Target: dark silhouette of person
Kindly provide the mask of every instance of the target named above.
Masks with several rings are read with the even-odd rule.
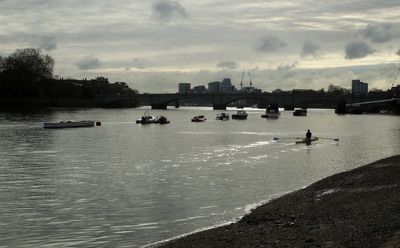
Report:
[[[312,132],[311,134],[310,129],[308,129],[306,135],[306,139],[311,139],[312,135]]]

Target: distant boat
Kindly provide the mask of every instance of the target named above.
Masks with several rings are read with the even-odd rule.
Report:
[[[146,111],[144,115],[140,118],[136,120],[136,123],[139,124],[148,124],[155,123],[156,119],[155,117],[154,119],[154,117],[150,115],[148,111]]]
[[[303,108],[301,109],[295,109],[293,113],[293,116],[306,116],[307,114],[307,109]]]
[[[159,115],[161,116],[157,116],[155,119],[154,123],[161,124],[169,124],[170,122],[165,116]]]
[[[268,105],[267,107],[264,115],[261,115],[262,118],[277,118],[281,115],[280,114],[279,108],[277,104],[271,104],[273,105]]]
[[[241,110],[239,110],[235,113],[237,114],[232,114],[232,119],[247,119],[248,115],[246,112],[247,111]]]
[[[206,120],[205,116],[203,115],[197,115],[199,116],[195,116],[190,120],[193,122],[205,122]]]
[[[88,127],[94,127],[96,123],[97,127],[98,126],[102,124],[100,122],[96,122],[92,120],[85,120],[83,121],[72,121],[50,122],[44,123],[43,126],[45,128],[69,128]]]
[[[221,120],[225,121],[230,119],[230,118],[229,114],[228,114],[224,112],[220,112],[222,113],[218,113],[216,117],[216,120]]]

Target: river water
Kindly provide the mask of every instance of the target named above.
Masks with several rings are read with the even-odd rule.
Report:
[[[186,108],[162,110],[149,110],[152,115],[164,114],[172,122],[167,125],[154,124],[146,126],[135,124],[135,120],[144,114],[146,108],[127,109],[52,110],[33,113],[0,113],[0,247],[138,247],[206,228],[236,220],[255,206],[270,199],[305,186],[327,176],[357,167],[384,157],[400,154],[400,117],[379,115],[353,115],[337,116],[330,110],[309,110],[307,117],[294,117],[291,112],[283,111],[280,119],[274,120],[259,118],[264,110],[248,109],[249,116],[247,120],[216,121],[215,116],[218,112],[208,108]],[[55,130],[43,129],[43,121],[100,119],[101,127]],[[308,127],[316,137],[340,138],[339,142],[323,138],[309,146],[303,144],[295,145],[294,140],[286,139],[274,141],[274,137],[286,138],[304,136]],[[191,116],[203,114],[209,119],[203,123],[190,123]]]

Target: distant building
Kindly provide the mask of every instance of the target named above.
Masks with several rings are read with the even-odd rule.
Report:
[[[352,80],[352,94],[355,95],[360,95],[367,94],[368,92],[368,84],[360,81],[361,80],[355,79],[357,80]]]
[[[189,83],[179,83],[179,94],[189,94],[191,91],[191,84]]]
[[[214,82],[210,82],[208,85],[208,92],[211,93],[232,93],[236,91],[236,89],[232,84],[230,78],[226,78],[221,82],[216,81]]]
[[[194,92],[192,93],[198,93],[196,94],[203,93],[207,93],[207,88],[203,85],[199,85],[201,86],[197,86],[193,87],[192,91]]]
[[[236,91],[236,89],[231,83],[231,79],[229,78],[224,78],[222,82],[220,84],[220,92],[225,93],[232,93]]]
[[[248,93],[262,93],[262,90],[260,89],[258,89],[252,86],[246,86],[242,87],[239,91],[245,93],[243,92]]]
[[[212,82],[208,83],[208,89],[209,93],[219,93],[220,91],[220,82],[214,81],[216,82]]]

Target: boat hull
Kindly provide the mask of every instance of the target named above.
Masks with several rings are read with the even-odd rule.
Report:
[[[309,145],[314,141],[316,141],[320,139],[316,137],[314,138],[309,139],[305,138],[299,141],[296,141],[296,144],[305,144]]]
[[[67,121],[67,122],[49,123],[44,123],[43,126],[45,128],[54,128],[52,129],[61,128],[70,128],[89,127],[94,127],[95,125],[95,121]]]
[[[280,114],[281,113],[267,113],[263,115],[260,116],[263,118],[279,118]]]
[[[237,113],[231,115],[232,119],[237,119],[242,120],[247,119],[248,113],[247,115],[246,111],[242,110],[241,110],[237,111]]]
[[[240,115],[232,115],[232,119],[237,119],[242,120],[247,119],[247,114],[246,116]]]
[[[306,116],[307,114],[307,110],[302,109],[298,109],[293,112],[293,116]]]

